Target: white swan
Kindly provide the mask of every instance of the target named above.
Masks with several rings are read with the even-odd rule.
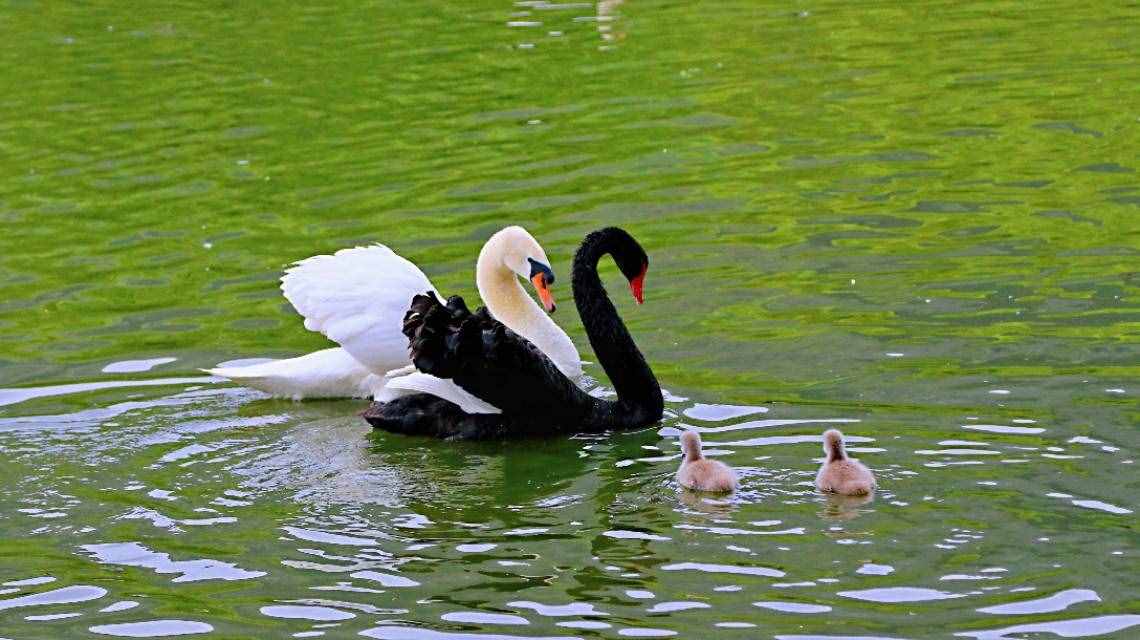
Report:
[[[383,245],[343,249],[332,255],[319,255],[300,261],[286,271],[280,282],[285,297],[304,318],[305,328],[321,333],[341,346],[294,358],[241,367],[214,368],[205,371],[278,396],[296,398],[374,397],[382,401],[413,392],[431,393],[455,403],[469,413],[498,413],[498,409],[461,389],[452,382],[415,371],[408,358],[408,340],[401,332],[403,317],[414,295],[437,290],[419,268]],[[580,357],[568,335],[539,307],[520,284],[518,276],[531,280],[548,311],[555,310],[549,286],[555,280],[544,250],[524,228],[512,225],[493,235],[482,248],[476,266],[476,284],[485,305],[499,321],[540,348],[564,374],[574,380],[582,375]]]

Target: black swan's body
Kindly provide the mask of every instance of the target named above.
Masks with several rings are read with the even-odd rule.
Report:
[[[574,299],[593,349],[617,392],[617,401],[592,397],[559,371],[539,349],[495,320],[484,308],[471,314],[461,298],[454,296],[445,304],[432,295],[416,296],[404,320],[404,332],[409,338],[413,364],[422,372],[455,381],[460,387],[500,409],[502,414],[467,414],[450,402],[425,395],[406,396],[387,403],[374,403],[363,415],[374,427],[395,432],[443,437],[490,438],[533,436],[644,427],[660,419],[663,411],[661,388],[609,299],[596,270],[601,255],[611,254],[639,298],[648,260],[643,250],[629,234],[619,228],[608,228],[587,235],[575,256],[572,271]]]

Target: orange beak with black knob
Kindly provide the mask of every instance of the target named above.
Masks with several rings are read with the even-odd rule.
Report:
[[[556,309],[556,305],[549,287],[554,283],[554,275],[550,267],[532,259],[528,258],[531,265],[530,279],[545,309],[549,313],[553,313]]]

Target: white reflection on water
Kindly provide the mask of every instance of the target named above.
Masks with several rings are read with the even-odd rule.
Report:
[[[420,627],[387,625],[361,631],[359,635],[380,640],[581,640],[581,638],[560,636],[554,637],[520,636],[496,634],[446,632],[427,629]]]
[[[15,580],[2,583],[4,587],[16,587],[35,586],[55,582],[57,578],[50,576],[42,576],[25,579]]]
[[[460,544],[455,547],[456,550],[462,553],[483,553],[494,549],[499,545],[492,543],[469,543],[467,544]]]
[[[112,613],[132,609],[140,605],[137,601],[123,600],[124,601],[119,601],[112,604],[99,610],[102,613]]]
[[[811,614],[824,613],[831,611],[832,607],[824,605],[819,605],[802,603],[775,601],[753,602],[756,607],[787,613]]]
[[[528,619],[514,615],[482,612],[476,611],[461,611],[442,614],[441,619],[448,622],[472,624],[505,625],[529,625],[530,623]]]
[[[759,566],[743,566],[688,562],[663,565],[661,569],[665,571],[674,571],[691,570],[703,572],[775,577],[785,577],[785,572],[767,567]]]
[[[794,435],[792,436],[773,436],[759,437],[740,441],[709,443],[718,446],[762,446],[786,444],[817,443],[822,444],[822,435]],[[874,442],[873,438],[844,434],[844,441],[848,443],[857,443]]]
[[[756,420],[714,427],[690,425],[681,423],[676,427],[662,427],[658,432],[661,436],[672,437],[679,436],[683,429],[694,430],[704,434],[767,428],[783,426],[791,426],[809,424],[836,424],[859,423],[860,419],[835,418],[831,419],[780,419]],[[867,442],[872,441],[870,438],[855,441]],[[822,442],[821,436],[816,435],[816,441]],[[812,440],[799,440],[796,442],[809,442]],[[809,438],[812,436],[792,436]]]
[[[890,587],[861,590],[845,591],[838,592],[837,595],[848,598],[866,601],[884,603],[896,603],[932,601],[965,597],[965,594],[954,593],[925,588],[905,587]]]
[[[1132,510],[1096,500],[1073,500],[1071,504],[1089,509],[1099,510],[1118,515],[1131,514]]]
[[[729,405],[696,403],[682,411],[684,416],[692,419],[706,421],[722,421],[762,413],[767,413],[769,408],[761,406]]]
[[[658,603],[647,609],[647,613],[669,613],[695,609],[702,609],[711,608],[711,605],[703,602],[685,601],[672,601]]]
[[[102,368],[102,372],[107,373],[130,373],[145,372],[150,370],[157,366],[177,361],[177,357],[161,357],[149,359],[128,360],[113,362]]]
[[[707,532],[720,535],[802,535],[806,532],[804,527],[797,527],[788,529],[767,531],[724,527],[701,526],[697,525],[678,524],[673,527],[677,529],[705,531]]]
[[[23,388],[0,388],[0,406],[4,406],[23,402],[31,399],[88,392],[108,389],[132,387],[165,386],[220,381],[221,379],[207,376],[192,377],[169,378],[146,380],[128,380],[95,382]]]
[[[302,540],[327,544],[353,546],[375,546],[379,544],[376,539],[351,536],[289,526],[281,528],[291,535]]]
[[[593,604],[583,603],[572,603],[564,605],[551,605],[530,601],[513,601],[507,603],[507,606],[532,610],[542,616],[547,617],[588,616],[608,616],[608,613],[595,610]]]
[[[420,582],[401,576],[367,570],[350,573],[350,576],[354,578],[378,582],[384,587],[395,588],[407,588],[420,586]]]
[[[1045,428],[1033,427],[1028,427],[988,424],[973,424],[969,425],[961,425],[962,429],[1002,434],[1015,434],[1026,435],[1039,434],[1045,432]]]
[[[1102,600],[1095,591],[1084,589],[1068,589],[1046,597],[1036,599],[981,608],[976,610],[983,613],[1006,615],[1020,615],[1046,613],[1061,611],[1075,604],[1083,602],[1098,602]]]
[[[602,621],[584,620],[579,621],[567,621],[557,622],[555,626],[574,629],[593,630],[608,629],[613,626]]]
[[[356,618],[355,614],[330,607],[314,606],[282,605],[273,605],[260,607],[260,613],[268,617],[288,619],[300,619],[324,622],[346,620]]]
[[[856,572],[857,574],[866,575],[888,575],[894,572],[895,569],[889,565],[883,565],[868,563],[866,563],[859,568]]]
[[[202,622],[170,619],[92,626],[89,631],[96,634],[121,637],[146,638],[189,635],[202,634],[211,632],[215,629],[210,625]]]
[[[239,568],[234,564],[209,559],[173,561],[169,554],[153,552],[137,542],[85,545],[80,547],[93,555],[98,562],[105,564],[146,568],[152,569],[159,574],[180,574],[172,581],[176,583],[209,580],[220,580],[229,581],[256,578],[267,574],[262,571],[249,571]]]
[[[1017,625],[998,629],[970,631],[955,633],[955,636],[973,638],[980,640],[1012,640],[1017,637],[1024,637],[1024,634],[1049,633],[1067,638],[1089,637],[1117,632],[1140,624],[1140,615],[1132,614],[1103,616]]]
[[[668,541],[672,538],[644,532],[624,530],[611,530],[601,533],[606,537],[618,539],[631,539],[651,541]]]
[[[10,599],[0,600],[0,611],[16,608],[34,606],[40,606],[81,602],[97,599],[107,595],[108,591],[100,587],[84,585],[77,585],[35,594],[30,594]]]
[[[905,639],[894,637],[872,636],[831,635],[777,635],[774,640],[903,640]]]

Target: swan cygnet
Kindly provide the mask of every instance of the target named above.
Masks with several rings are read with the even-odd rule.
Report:
[[[680,437],[683,456],[681,465],[676,475],[677,482],[688,489],[709,492],[731,492],[738,488],[738,477],[732,469],[722,462],[705,458],[702,453],[702,445],[700,435],[695,431],[684,431]]]
[[[816,477],[816,487],[822,492],[851,496],[869,495],[876,487],[875,477],[867,467],[857,460],[851,458],[846,454],[842,432],[831,428],[823,434],[823,447],[826,457]]]

